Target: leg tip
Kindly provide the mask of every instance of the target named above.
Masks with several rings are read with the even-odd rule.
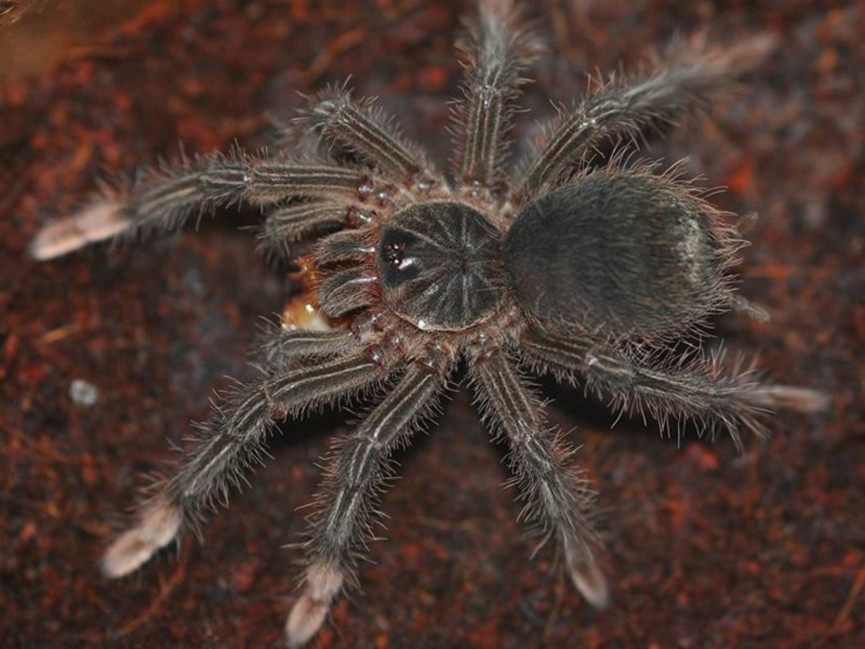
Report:
[[[608,583],[605,576],[596,559],[591,552],[589,548],[575,539],[566,539],[564,545],[566,563],[573,584],[587,602],[597,609],[604,609],[610,604],[610,593]]]
[[[336,567],[327,563],[312,563],[307,570],[305,575],[306,587],[303,594],[293,607],[287,619],[285,627],[286,641],[288,649],[296,649],[305,645],[320,629],[324,622],[329,611],[333,600],[341,589],[344,579],[343,573]]]
[[[86,207],[70,218],[61,220],[41,229],[31,243],[29,249],[30,256],[37,261],[47,261],[64,255],[84,247],[89,244],[104,240],[118,235],[129,227],[130,221],[120,213],[119,204],[111,201],[100,201]]]
[[[587,602],[595,608],[601,610],[607,608],[610,602],[610,595],[608,583],[605,576],[595,560],[592,559],[580,562],[576,565],[569,565],[571,579],[576,588]]]
[[[304,646],[320,629],[330,609],[330,602],[322,602],[305,593],[294,605],[287,619],[285,627],[286,645],[288,649],[297,649]]]
[[[111,544],[105,553],[100,564],[101,573],[108,578],[118,578],[133,572],[152,557],[154,553],[172,541],[178,533],[182,519],[180,511],[177,507],[161,503],[154,503],[142,512],[139,524],[124,533]]]
[[[775,409],[783,409],[797,412],[814,414],[826,411],[831,407],[831,398],[826,393],[812,389],[781,385],[771,385],[759,388],[758,398],[760,404]]]
[[[141,538],[138,529],[133,529],[124,533],[113,542],[106,551],[100,563],[100,569],[104,577],[113,578],[122,577],[136,570],[152,556],[156,549],[152,544]]]

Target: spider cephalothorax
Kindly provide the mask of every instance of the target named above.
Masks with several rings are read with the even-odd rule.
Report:
[[[647,411],[663,424],[670,418],[726,429],[738,442],[740,429],[759,430],[759,415],[778,405],[811,410],[821,405],[819,395],[807,390],[758,384],[750,370],[719,371],[717,360],[698,352],[707,316],[732,309],[754,315],[761,311],[735,294],[730,271],[740,244],[734,227],[686,182],[621,154],[646,128],[670,124],[686,111],[709,104],[767,44],[761,38],[725,51],[680,52],[631,85],[607,83],[550,123],[531,160],[509,178],[503,166],[511,117],[524,71],[539,49],[507,0],[482,0],[479,15],[461,48],[468,76],[455,111],[456,162],[450,179],[437,172],[417,147],[404,141],[369,101],[356,100],[343,87],[325,91],[297,121],[283,150],[274,157],[215,156],[157,173],[45,230],[33,241],[33,256],[45,260],[101,239],[179,228],[190,214],[242,200],[264,208],[263,246],[292,259],[290,243],[314,241],[302,264],[310,296],[331,325],[313,330],[286,319],[263,347],[263,377],[224,399],[179,468],[158,484],[133,525],[109,547],[101,567],[112,578],[134,571],[212,505],[260,454],[273,422],[298,417],[313,407],[384,392],[357,428],[335,447],[311,523],[303,590],[285,626],[290,646],[304,644],[320,627],[336,595],[355,578],[356,564],[377,514],[375,498],[392,470],[389,456],[429,416],[463,362],[483,420],[510,445],[509,464],[527,501],[527,516],[558,543],[575,586],[595,606],[605,605],[608,587],[594,557],[598,539],[592,525],[592,494],[571,463],[571,453],[559,434],[550,430],[527,372],[547,372],[592,390],[619,409]],[[607,158],[593,156],[596,149],[613,143],[621,149]]]

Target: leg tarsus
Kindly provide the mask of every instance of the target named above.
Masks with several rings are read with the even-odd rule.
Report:
[[[125,532],[112,543],[106,551],[100,565],[103,575],[110,578],[122,577],[134,571],[147,561],[160,549],[171,543],[176,537],[181,527],[183,515],[180,507],[170,504],[165,498],[159,498],[147,504],[139,515],[137,524]]]
[[[303,646],[319,631],[329,612],[332,603],[342,588],[344,581],[344,574],[336,566],[323,562],[316,562],[307,568],[304,579],[305,585],[304,593],[297,601],[290,612],[285,625],[286,642],[289,649],[295,649]]]
[[[754,391],[753,400],[760,405],[768,409],[782,409],[805,413],[820,413],[829,409],[832,402],[831,397],[822,391],[793,386],[779,385],[760,386]]]
[[[577,590],[587,602],[597,609],[605,609],[609,604],[610,596],[608,582],[594,554],[588,551],[575,539],[571,537],[566,537],[563,542],[566,563],[571,580]]]
[[[770,320],[770,314],[765,308],[734,292],[730,297],[729,305],[732,310],[745,315],[751,319],[757,321],[766,322]]]
[[[29,249],[30,256],[38,261],[45,261],[59,257],[94,243],[115,237],[128,229],[131,224],[130,219],[123,214],[121,202],[109,200],[98,200],[83,208],[71,218],[57,221],[41,229],[31,243]]]

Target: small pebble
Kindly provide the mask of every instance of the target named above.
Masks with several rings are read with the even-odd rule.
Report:
[[[76,379],[71,382],[68,394],[73,403],[83,406],[89,407],[95,405],[99,399],[99,391],[96,386],[82,379]]]

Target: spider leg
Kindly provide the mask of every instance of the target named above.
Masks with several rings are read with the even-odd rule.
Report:
[[[201,158],[188,165],[151,173],[149,178],[135,183],[126,191],[114,193],[81,209],[77,214],[43,228],[31,243],[30,254],[38,260],[48,260],[68,253],[92,243],[120,236],[132,237],[154,231],[170,232],[181,228],[191,214],[199,214],[218,205],[245,200],[262,206],[291,197],[321,198],[351,203],[359,198],[359,190],[368,180],[364,171],[288,160],[257,159],[239,156],[210,156]]]
[[[731,293],[729,297],[729,306],[731,310],[740,313],[753,320],[760,321],[768,321],[770,318],[769,312],[763,307],[736,293]]]
[[[310,111],[299,120],[301,125],[309,125],[312,131],[319,132],[326,142],[333,143],[346,150],[377,170],[388,180],[406,182],[413,180],[420,182],[429,182],[436,180],[428,170],[432,169],[419,147],[405,141],[392,123],[392,119],[387,116],[369,100],[355,101],[344,88],[332,88],[324,93]]]
[[[373,536],[372,527],[376,511],[376,497],[393,471],[389,456],[398,445],[406,443],[421,418],[430,412],[436,396],[444,389],[445,381],[442,375],[419,363],[413,366],[391,392],[335,450],[326,475],[324,491],[318,497],[319,510],[311,519],[311,536],[305,545],[308,563],[304,576],[304,590],[287,618],[286,634],[289,647],[299,647],[306,643],[320,628],[334,599],[346,581],[353,581],[354,568],[359,554]]]
[[[274,254],[283,259],[293,259],[291,244],[310,239],[321,234],[335,231],[346,225],[349,214],[353,207],[334,201],[315,201],[294,203],[274,209],[266,218],[259,237],[259,251],[266,255]]]
[[[507,132],[510,128],[514,102],[519,88],[525,81],[521,76],[522,71],[538,52],[538,47],[528,32],[517,24],[519,16],[510,0],[481,0],[479,20],[471,26],[468,39],[456,45],[466,60],[466,78],[463,85],[464,99],[457,103],[454,112],[454,120],[459,141],[457,145],[459,168],[456,172],[461,182],[466,186],[487,185],[501,173],[498,164],[505,152]]]
[[[134,526],[116,539],[105,553],[101,566],[105,576],[120,577],[136,569],[176,537],[183,523],[199,519],[203,509],[227,498],[228,488],[242,478],[242,472],[262,457],[265,438],[273,422],[286,416],[298,416],[308,409],[350,396],[383,381],[388,375],[367,354],[356,352],[325,360],[311,360],[302,366],[272,373],[242,390],[217,412],[205,435],[196,442],[185,462],[173,476],[157,485],[155,495],[143,507]]]
[[[277,330],[272,332],[262,349],[262,356],[268,366],[275,367],[280,367],[294,361],[305,360],[315,357],[333,356],[348,351],[354,343],[355,338],[351,332],[341,329],[337,329],[330,331],[312,331],[300,328],[287,328],[279,326]]]
[[[478,355],[472,364],[471,379],[484,418],[495,430],[504,432],[510,444],[509,464],[514,472],[526,503],[522,514],[531,521],[539,523],[549,536],[554,536],[562,547],[570,576],[576,588],[592,606],[602,607],[607,604],[609,596],[606,580],[594,556],[593,548],[600,543],[591,521],[591,511],[594,495],[576,472],[568,458],[572,454],[554,430],[545,430],[542,406],[517,368],[501,351]]]
[[[675,363],[646,360],[607,344],[576,335],[568,339],[535,332],[526,335],[521,342],[521,350],[528,361],[539,370],[551,371],[561,379],[573,380],[576,373],[584,378],[586,386],[602,397],[609,398],[622,411],[648,412],[663,428],[670,417],[680,420],[694,420],[710,429],[720,424],[728,431],[738,448],[742,450],[741,428],[760,434],[764,431],[759,418],[775,408],[783,408],[807,412],[818,412],[827,406],[826,396],[816,391],[788,386],[761,385],[756,379],[752,369],[732,368],[728,374],[722,374],[717,359],[700,357],[677,359]]]
[[[572,168],[582,163],[596,145],[604,141],[639,138],[648,127],[674,124],[680,118],[696,109],[706,109],[746,71],[765,58],[774,46],[773,38],[763,36],[750,39],[721,52],[720,48],[693,52],[684,52],[679,48],[672,48],[663,59],[656,63],[654,70],[641,81],[629,85],[613,82],[599,84],[600,89],[586,97],[579,106],[561,115],[548,129],[549,137],[524,172],[515,194],[517,204],[531,200],[544,186],[554,184]]]

